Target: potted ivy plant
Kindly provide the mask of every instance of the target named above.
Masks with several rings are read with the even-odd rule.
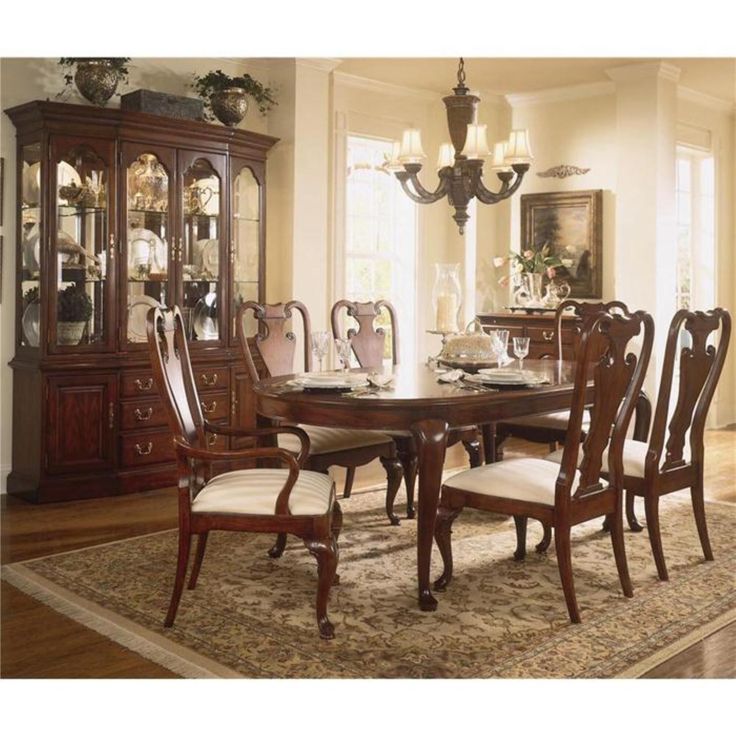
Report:
[[[65,71],[64,79],[67,88],[74,82],[82,96],[95,105],[104,106],[116,91],[118,84],[122,81],[127,81],[129,72],[128,65],[130,58],[60,58],[59,64]]]
[[[248,74],[233,77],[218,69],[210,72],[202,77],[195,75],[193,89],[204,102],[206,116],[209,121],[216,118],[229,127],[237,126],[247,114],[250,97],[263,115],[276,104],[273,89],[265,86]]]
[[[75,284],[71,284],[58,293],[57,304],[57,340],[59,345],[77,345],[81,341],[87,321],[91,318],[93,311],[93,304],[91,299],[84,289]]]

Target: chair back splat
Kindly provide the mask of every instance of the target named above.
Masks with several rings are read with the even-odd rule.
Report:
[[[300,301],[292,300],[288,302],[269,305],[251,301],[245,302],[239,309],[236,321],[240,343],[244,352],[245,362],[252,381],[255,382],[263,378],[291,374],[295,371],[294,362],[297,342],[296,337],[290,326],[295,310],[301,316],[304,334],[304,351],[303,370],[308,372],[312,370],[312,355],[310,347],[311,324],[306,306]],[[245,334],[245,315],[251,310],[259,326],[258,334],[252,339]],[[267,375],[259,375],[251,350],[251,341],[253,341],[263,362]]]
[[[600,302],[581,302],[571,299],[563,300],[557,307],[555,314],[555,343],[556,351],[555,358],[560,359],[563,355],[562,334],[562,327],[563,317],[571,314],[581,319],[580,325],[573,328],[573,334],[578,338],[593,322],[599,315],[606,312],[627,316],[631,314],[626,304],[620,301]],[[605,352],[605,345],[602,345],[602,352]]]
[[[556,504],[564,505],[569,503],[571,492],[574,498],[581,498],[602,489],[600,482],[603,454],[610,442],[609,460],[611,485],[620,484],[623,479],[622,453],[625,436],[646,371],[651,353],[655,326],[650,315],[641,310],[628,316],[606,313],[601,315],[583,332],[576,362],[575,390],[570,416],[567,441],[564,448],[561,467],[556,486]],[[586,401],[586,384],[591,378],[593,382],[593,404],[590,427],[581,446],[577,440],[580,435]],[[632,342],[641,336],[641,346],[638,358],[631,350]],[[572,489],[576,468],[580,470],[579,487]]]
[[[190,445],[196,447],[206,448],[206,438],[202,411],[192,370],[182,315],[178,306],[170,308],[155,307],[149,310],[147,321],[148,345],[155,380],[161,390],[172,430]]]
[[[658,468],[664,451],[662,470],[673,469],[687,464],[684,451],[688,433],[691,452],[691,462],[703,463],[703,436],[707,413],[725,361],[731,330],[731,317],[726,310],[718,308],[707,312],[680,310],[674,316],[669,329],[662,372],[662,378],[656,406],[647,462]],[[680,349],[679,380],[677,400],[668,425],[667,423],[678,348],[682,343],[682,336],[687,336],[688,344]],[[720,338],[716,342],[716,334],[720,327]],[[712,334],[713,342],[708,344]]]
[[[347,315],[354,318],[358,323],[358,329],[350,328],[347,332],[347,337],[351,338],[352,348],[359,365],[363,368],[378,369],[382,367],[385,347],[385,330],[381,327],[375,327],[375,320],[384,308],[387,312],[391,321],[392,357],[393,365],[397,365],[399,361],[398,336],[398,322],[396,313],[392,304],[385,300],[379,300],[375,302],[355,302],[348,300],[339,300],[333,307],[331,313],[331,321],[333,336],[337,339],[341,334],[339,320],[340,312],[343,308],[347,310]]]

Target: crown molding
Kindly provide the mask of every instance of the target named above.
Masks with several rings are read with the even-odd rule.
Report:
[[[626,82],[630,82],[660,78],[678,83],[681,72],[680,68],[668,63],[660,61],[653,61],[636,64],[632,64],[609,68],[604,71],[615,83]]]
[[[689,102],[695,104],[720,112],[731,114],[736,113],[736,104],[725,99],[704,93],[692,88],[682,86],[678,86],[677,93],[678,100]]]
[[[267,76],[271,69],[270,63],[274,60],[265,57],[251,58],[215,57],[222,61],[252,71],[256,71]]]
[[[296,65],[301,67],[308,68],[328,73],[332,72],[334,69],[342,63],[342,59],[334,58],[315,58],[301,57],[295,59]]]
[[[380,94],[407,97],[424,101],[435,101],[441,98],[441,95],[433,91],[421,88],[407,87],[403,86],[346,73],[345,72],[335,71],[333,75],[336,82],[357,89],[373,92]]]
[[[516,93],[504,95],[507,103],[513,107],[543,104],[612,94],[616,91],[614,83],[609,81],[567,86],[542,90],[526,93]]]

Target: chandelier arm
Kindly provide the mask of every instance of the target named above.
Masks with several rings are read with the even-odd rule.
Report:
[[[398,171],[395,175],[401,184],[402,188],[412,201],[422,204],[431,204],[443,198],[446,193],[446,181],[444,177],[440,177],[440,181],[435,191],[431,192],[424,188],[419,181],[416,172]],[[410,181],[415,190],[412,190],[409,185]]]
[[[499,192],[493,192],[485,187],[482,181],[480,174],[474,178],[474,193],[478,200],[485,204],[494,204],[504,200],[513,195],[519,188],[524,178],[525,171],[517,171],[513,184],[509,185],[509,180],[504,180]]]

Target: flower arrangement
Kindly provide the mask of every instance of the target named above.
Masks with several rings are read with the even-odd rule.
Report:
[[[553,279],[556,274],[556,268],[563,265],[558,257],[550,254],[550,244],[546,243],[539,249],[528,249],[520,253],[512,252],[506,257],[497,257],[493,259],[494,267],[501,267],[507,262],[512,263],[512,274],[518,276],[525,273],[531,273],[546,274],[549,279]],[[507,275],[499,278],[499,284],[507,287],[511,278]]]
[[[274,90],[255,79],[248,74],[232,77],[219,69],[208,73],[201,77],[195,74],[192,87],[197,95],[204,100],[207,118],[213,120],[211,109],[211,99],[214,94],[232,88],[242,88],[246,94],[254,100],[260,112],[264,114],[277,103],[274,97]]]
[[[116,73],[119,81],[127,81],[129,73],[128,63],[132,60],[128,57],[111,58],[81,57],[64,57],[59,59],[58,65],[65,69],[64,79],[66,86],[70,86],[74,80],[73,70],[79,63],[94,62],[103,62],[112,70]]]

